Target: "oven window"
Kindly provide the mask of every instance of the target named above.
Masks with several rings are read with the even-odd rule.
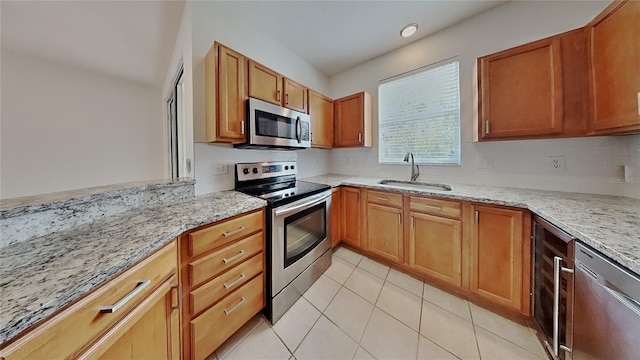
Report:
[[[262,136],[281,138],[296,139],[296,123],[295,119],[280,116],[272,114],[259,110],[255,110],[256,134]]]
[[[316,245],[326,238],[326,217],[325,202],[290,216],[284,220],[285,256],[285,268],[294,263],[316,247]]]

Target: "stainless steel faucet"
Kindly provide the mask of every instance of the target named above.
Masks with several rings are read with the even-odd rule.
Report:
[[[411,181],[416,181],[420,174],[418,164],[417,166],[414,162],[414,157],[412,153],[408,152],[405,156],[404,161],[407,162],[409,161],[409,156],[411,160]]]

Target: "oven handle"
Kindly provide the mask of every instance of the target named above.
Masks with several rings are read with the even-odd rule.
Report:
[[[554,280],[553,305],[553,349],[553,355],[558,358],[560,349],[571,353],[571,349],[559,343],[559,310],[560,294],[561,272],[565,272],[570,274],[574,273],[573,269],[562,267],[562,257],[555,256],[553,260]]]
[[[284,207],[280,209],[274,210],[275,216],[280,216],[289,214],[297,211],[302,208],[310,207],[318,204],[322,202],[327,198],[331,196],[330,192],[326,193],[323,193],[309,197],[309,201],[302,204],[292,206],[288,207]]]

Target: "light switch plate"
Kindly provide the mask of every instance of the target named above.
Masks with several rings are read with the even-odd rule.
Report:
[[[213,171],[215,175],[218,175],[227,174],[227,164],[218,164],[214,163],[213,166]]]

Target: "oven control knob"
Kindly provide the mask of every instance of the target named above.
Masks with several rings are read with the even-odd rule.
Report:
[[[295,169],[294,165],[291,165],[290,169],[291,167],[291,170],[294,170]]]
[[[243,174],[249,174],[249,169],[248,168],[244,168],[243,170]]]
[[[256,174],[258,173],[258,170],[255,166],[252,170],[253,173]]]
[[[289,170],[289,166],[285,166],[285,170]]]

